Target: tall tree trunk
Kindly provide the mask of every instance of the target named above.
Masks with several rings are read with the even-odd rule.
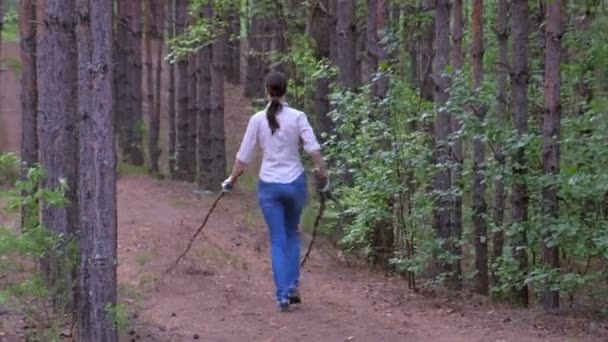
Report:
[[[424,22],[422,30],[422,34],[420,38],[418,50],[419,55],[418,60],[419,64],[418,73],[420,79],[418,83],[420,84],[420,94],[422,98],[428,101],[434,101],[434,90],[435,86],[432,78],[433,66],[434,47],[433,47],[435,36],[435,16],[433,16],[433,20],[429,22]],[[424,8],[428,10],[434,6],[435,0],[424,0]]]
[[[562,50],[561,45],[561,40],[563,32],[562,11],[562,0],[552,0],[547,5],[547,22],[545,38],[545,109],[543,123],[543,166],[544,174],[549,177],[558,177],[560,170],[560,147],[559,143],[561,114],[561,101],[560,92],[561,82],[560,71]],[[543,189],[543,225],[544,229],[542,259],[545,268],[559,269],[559,252],[558,247],[550,245],[551,229],[559,215],[558,198],[558,189],[554,184]],[[551,290],[548,284],[543,293],[543,306],[547,309],[559,308],[559,292]]]
[[[146,89],[146,110],[149,122],[148,150],[150,163],[152,160],[155,152],[154,146],[151,145],[152,133],[152,123],[155,114],[154,113],[154,74],[152,48],[153,37],[155,34],[154,30],[156,29],[155,19],[154,15],[152,2],[156,0],[147,0],[144,2],[145,8],[145,27],[144,50],[145,55],[144,59],[145,63]],[[154,168],[152,162],[150,165],[150,172]]]
[[[75,2],[71,0],[47,0],[40,19],[44,28],[41,33],[37,54],[37,73],[39,89],[38,117],[40,146],[40,162],[47,172],[44,184],[45,189],[57,189],[67,186],[66,195],[71,204],[60,208],[52,206],[48,203],[43,203],[42,214],[42,224],[67,240],[77,233],[78,221],[78,201],[76,197],[78,156],[77,105],[77,62],[75,28]],[[42,263],[52,283],[61,282],[61,293],[57,293],[58,298],[69,298],[73,283],[73,270],[63,269],[58,259],[52,257]],[[50,251],[49,255],[56,256],[58,251]],[[65,310],[73,304],[69,303]]]
[[[132,134],[130,132],[130,116],[128,103],[129,95],[133,85],[129,84],[130,80],[127,75],[129,55],[128,47],[129,43],[128,39],[129,31],[128,0],[116,0],[117,21],[115,29],[116,30],[115,39],[115,65],[114,78],[115,84],[114,88],[115,108],[115,127],[118,132],[119,144],[123,159],[130,155],[129,138]]]
[[[475,257],[476,271],[475,287],[477,292],[487,296],[489,289],[488,264],[487,229],[485,218],[487,207],[485,197],[485,178],[483,174],[483,165],[485,162],[485,148],[482,136],[477,133],[473,140],[474,147],[473,178],[473,216]],[[473,0],[472,25],[472,43],[471,52],[473,64],[473,82],[476,92],[480,92],[483,85],[483,78],[484,74],[483,65],[484,46],[483,23],[483,0]],[[484,123],[486,109],[482,107],[476,109],[476,116],[480,124]]]
[[[240,13],[239,9],[240,3],[237,2],[236,4],[231,6],[228,18],[228,36],[227,59],[227,80],[231,83],[236,85],[240,84],[240,60],[241,56],[240,43],[241,43],[240,34],[241,29],[240,24]]]
[[[198,109],[197,124],[197,159],[198,161],[197,184],[200,189],[211,190],[218,185],[213,183],[214,178],[212,177],[213,169],[212,151],[211,126],[211,89],[212,81],[211,74],[212,52],[212,46],[208,44],[199,50],[197,58],[199,71],[197,82],[197,101],[199,105]],[[203,10],[203,16],[206,18],[212,18],[212,7],[208,3]]]
[[[129,67],[127,75],[131,80],[130,84],[132,84],[131,95],[129,99],[129,105],[130,109],[129,114],[131,116],[130,127],[132,134],[130,138],[130,153],[127,160],[132,164],[140,166],[144,164],[143,147],[142,149],[143,139],[143,102],[142,89],[143,85],[142,78],[142,4],[140,0],[129,0],[130,25],[129,36]]]
[[[323,59],[330,60],[331,56],[331,38],[328,32],[335,31],[335,19],[328,13],[330,2],[329,0],[324,0],[315,4],[309,8],[308,20],[306,27],[306,32],[316,41],[316,55],[318,59]],[[330,103],[328,94],[330,93],[330,84],[331,80],[328,76],[318,80],[315,90],[314,106],[314,110],[318,119],[317,125],[323,133],[329,134],[333,129],[333,123],[328,114],[330,110]]]
[[[174,177],[180,180],[187,180],[189,168],[188,154],[189,120],[188,73],[188,57],[183,57],[178,61],[177,76],[177,105],[175,125],[176,125],[176,161]],[[187,20],[187,0],[176,0],[176,10],[175,35],[180,35],[185,31]]]
[[[337,0],[336,16],[337,20],[336,30],[337,34],[337,64],[339,68],[339,81],[342,86],[348,88],[355,89],[359,86],[358,82],[357,47],[356,40],[357,42],[356,19],[356,5],[354,1],[350,0]]]
[[[378,26],[377,24],[378,0],[367,0],[367,12],[368,16],[367,21],[367,63],[370,75],[369,76],[370,80],[373,80],[373,75],[378,71],[379,59],[378,52],[379,48],[378,39]],[[377,88],[377,82],[372,81],[371,84],[372,89],[370,93],[377,95],[378,91]]]
[[[508,39],[509,35],[508,20],[508,4],[507,0],[498,0],[496,35],[497,33],[498,49],[497,82],[497,95],[496,112],[498,123],[502,128],[506,128],[507,102],[508,58]],[[495,198],[494,203],[494,223],[498,230],[493,235],[493,250],[492,263],[497,264],[502,256],[504,244],[504,217],[506,197],[504,184],[502,179],[497,179],[494,185]],[[495,157],[497,161],[501,171],[505,171],[506,162],[503,147],[500,145],[496,147],[496,153]],[[497,274],[493,270],[493,280],[494,284],[498,284],[500,280]]]
[[[168,101],[168,113],[169,121],[168,125],[169,137],[168,155],[169,173],[173,178],[176,168],[176,85],[175,64],[170,62],[169,67],[169,83],[168,90],[169,94]],[[175,28],[176,0],[169,0],[167,3],[167,31],[169,40],[175,36]]]
[[[87,18],[86,23],[91,26],[78,31],[79,45],[88,49],[79,51],[79,84],[80,130],[79,169],[78,195],[80,207],[81,232],[80,236],[81,256],[81,270],[78,318],[78,340],[83,341],[102,341],[107,342],[118,341],[117,329],[108,315],[108,306],[113,307],[117,302],[117,219],[116,196],[116,158],[114,142],[113,105],[113,39],[113,7],[112,0],[77,0],[82,4],[80,20]],[[84,9],[90,12],[90,16],[82,16]]]
[[[529,28],[529,9],[527,0],[512,0],[511,30],[513,34],[513,51],[511,69],[513,126],[521,140],[528,130],[528,95],[527,91],[529,74],[528,65],[529,46],[528,42]],[[511,220],[519,232],[514,236],[514,254],[519,264],[520,270],[525,277],[528,267],[527,240],[524,226],[528,218],[528,196],[526,183],[524,179],[527,167],[527,162],[524,149],[519,147],[513,161],[514,166],[513,170],[514,178],[512,189],[511,205],[512,209]],[[519,283],[514,290],[515,301],[520,305],[528,306],[528,287],[523,283],[524,279],[518,279]]]
[[[211,136],[211,158],[212,162],[211,183],[215,186],[223,181],[226,174],[227,163],[226,159],[224,117],[224,91],[225,69],[225,49],[227,38],[226,32],[220,27],[216,27],[217,30],[216,39],[213,44],[212,49],[211,82],[211,97],[210,101],[211,107],[211,118],[210,122]]]
[[[462,238],[462,208],[463,202],[461,193],[463,188],[462,179],[462,166],[464,161],[462,139],[457,137],[453,144],[451,153],[454,160],[451,177],[452,181],[452,187],[458,190],[453,196],[452,221],[452,236],[456,241],[451,244],[451,249],[455,256],[460,259],[462,255],[462,249],[459,242]],[[451,11],[452,17],[451,28],[452,44],[450,57],[452,66],[456,71],[461,72],[463,65],[463,51],[462,46],[464,17],[463,0],[454,0]],[[451,127],[453,132],[459,132],[462,128],[462,120],[452,113],[451,118]],[[461,274],[460,262],[455,265],[457,275]]]
[[[263,80],[264,76],[263,71],[263,60],[261,54],[262,50],[262,41],[261,37],[264,23],[262,18],[258,14],[254,14],[250,12],[251,22],[248,39],[249,47],[246,60],[247,60],[246,81],[244,93],[244,96],[250,98],[260,98],[264,97],[264,87]],[[255,6],[255,0],[252,5]]]
[[[21,76],[21,157],[22,163],[21,178],[26,179],[29,169],[38,163],[38,130],[37,117],[38,95],[36,69],[36,51],[37,47],[36,36],[37,27],[36,20],[36,3],[33,1],[21,1],[19,13],[20,45],[21,63],[22,65]],[[34,203],[29,206],[24,205],[21,209],[21,220],[22,228],[35,226],[38,222],[38,203]],[[28,195],[32,193],[23,193],[23,195]],[[2,16],[0,13],[0,22]]]
[[[383,42],[385,38],[389,33],[390,28],[389,23],[389,4],[390,0],[378,0],[377,11],[377,46],[378,48],[377,53],[379,65],[382,67],[382,74],[377,83],[377,96],[380,98],[384,98],[388,95],[389,87],[389,78],[385,75],[388,71],[384,69],[389,62],[389,57],[387,48]]]
[[[197,114],[198,110],[197,95],[197,76],[198,70],[197,55],[191,54],[188,58],[188,133],[187,150],[188,172],[187,180],[194,181],[196,177],[197,163],[196,155],[197,139]]]
[[[150,154],[150,169],[153,174],[159,174],[160,171],[159,162],[161,151],[159,144],[160,130],[161,104],[162,104],[162,90],[163,52],[164,42],[165,20],[165,8],[160,2],[157,7],[157,15],[159,16],[156,27],[155,35],[157,39],[156,71],[155,88],[155,99],[154,108],[151,112],[150,121],[149,144]]]
[[[434,127],[436,148],[435,155],[437,164],[444,165],[438,172],[435,179],[435,189],[437,193],[435,213],[435,228],[437,237],[445,241],[445,248],[450,249],[452,236],[451,227],[451,201],[448,193],[451,187],[451,171],[445,166],[450,162],[448,139],[451,132],[451,124],[450,113],[442,109],[449,98],[447,91],[449,84],[449,78],[444,74],[448,63],[450,51],[449,32],[450,12],[448,0],[437,0],[435,11],[435,52],[433,60],[433,78],[435,85],[435,100],[438,112]],[[461,283],[455,264],[447,261],[441,261],[441,271],[447,273],[447,286],[451,289],[460,289]]]

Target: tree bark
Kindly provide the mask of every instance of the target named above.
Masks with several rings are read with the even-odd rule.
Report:
[[[71,0],[46,0],[39,19],[44,27],[40,32],[40,40],[37,52],[37,74],[39,89],[38,118],[40,146],[40,162],[47,172],[43,185],[47,189],[57,189],[67,186],[66,195],[71,204],[58,208],[43,202],[42,213],[42,224],[57,234],[62,235],[65,242],[77,233],[78,223],[78,198],[76,197],[78,156],[77,91],[77,49],[75,33],[75,2]],[[51,257],[43,261],[43,267],[53,285],[61,288],[56,295],[64,300],[70,296],[74,278],[73,270],[62,269],[59,261]],[[57,255],[58,251],[51,251],[49,255]],[[68,307],[59,309],[69,309],[73,304],[68,302]],[[63,283],[57,286],[58,281]]]
[[[316,49],[315,54],[318,59],[331,60],[331,31],[335,32],[335,18],[328,12],[330,3],[330,0],[324,0],[309,7],[308,12],[308,18],[306,28],[306,33],[312,37],[316,44]],[[317,124],[322,133],[328,134],[333,130],[334,126],[333,122],[328,115],[330,108],[330,103],[329,98],[331,77],[325,77],[318,80],[315,90],[314,103],[314,110],[318,119]]]
[[[197,151],[198,168],[197,177],[197,183],[199,188],[206,190],[211,190],[218,184],[213,184],[212,154],[211,151],[212,142],[211,135],[211,89],[212,81],[211,74],[212,52],[212,47],[210,44],[203,47],[198,53],[198,58],[199,72],[197,81],[198,85],[197,90],[197,100],[199,104],[197,122],[197,142],[198,146]],[[203,10],[204,17],[208,18],[212,18],[212,8],[208,4]]]
[[[163,52],[164,42],[165,20],[165,8],[160,2],[157,7],[158,16],[159,16],[157,25],[154,33],[157,38],[156,72],[155,89],[155,99],[154,108],[151,112],[150,123],[149,141],[150,157],[150,162],[151,172],[154,174],[160,174],[159,160],[161,152],[161,149],[159,145],[160,129],[161,106],[162,102],[162,90]]]
[[[457,138],[453,143],[451,154],[454,160],[451,177],[452,181],[452,187],[459,191],[453,195],[452,222],[452,236],[456,241],[450,245],[452,252],[460,259],[462,255],[462,249],[459,242],[462,238],[462,208],[463,202],[461,193],[463,186],[462,182],[463,154],[463,146],[461,138]],[[463,51],[462,46],[464,17],[462,0],[454,0],[451,11],[452,18],[451,27],[452,44],[450,57],[452,66],[457,72],[461,72],[463,65]],[[459,132],[462,128],[462,120],[452,113],[451,118],[451,127],[453,132]],[[461,275],[460,262],[455,266],[457,275]]]
[[[133,85],[129,102],[131,120],[130,122],[132,135],[129,140],[130,152],[127,160],[134,165],[140,166],[144,164],[144,158],[142,145],[143,143],[143,102],[142,89],[143,85],[142,78],[142,4],[140,0],[128,0],[129,4],[129,12],[131,16],[129,22],[130,26],[129,35],[129,67],[127,75],[132,80],[129,83]]]
[[[373,80],[374,74],[378,71],[379,59],[378,52],[379,48],[378,39],[378,27],[377,23],[378,7],[378,0],[367,0],[367,15],[368,13],[367,22],[367,63],[370,75],[369,76],[370,80]],[[377,87],[377,82],[371,81],[371,93],[376,96],[378,92]]]
[[[474,237],[474,244],[476,256],[475,262],[477,272],[475,282],[476,291],[481,294],[487,295],[489,290],[488,263],[487,230],[485,219],[487,208],[485,197],[485,178],[483,172],[483,165],[485,162],[485,148],[482,136],[476,133],[473,142],[474,146],[473,179],[473,215]],[[473,0],[472,25],[472,44],[471,51],[473,66],[473,83],[476,91],[478,94],[483,86],[483,78],[484,74],[483,65],[484,46],[483,23],[483,0]],[[482,107],[476,109],[476,117],[481,125],[485,119],[486,109]]]
[[[196,154],[197,140],[197,115],[198,110],[197,95],[197,77],[198,69],[197,56],[193,54],[188,57],[188,132],[187,151],[188,173],[187,179],[193,182],[196,178],[197,164]]]
[[[509,36],[508,19],[508,4],[507,0],[498,0],[497,15],[497,23],[496,30],[498,46],[497,85],[497,95],[496,112],[498,124],[503,128],[506,128],[507,102],[508,58],[508,40]],[[492,263],[497,264],[502,256],[504,244],[504,219],[506,196],[504,182],[500,178],[494,182],[495,193],[494,199],[494,223],[498,230],[493,235],[493,250]],[[506,165],[506,161],[502,145],[496,147],[495,158],[501,170],[505,170]],[[493,270],[493,280],[494,284],[498,284],[500,280],[497,274]]]
[[[122,152],[122,160],[135,165],[143,165],[143,158],[141,128],[143,118],[142,97],[142,51],[141,5],[140,1],[118,0],[117,12],[118,20],[116,31],[117,58],[115,84],[117,123],[120,127],[119,136],[119,142]]]
[[[562,0],[552,0],[547,5],[547,23],[545,37],[545,72],[544,97],[545,107],[543,123],[543,166],[544,174],[552,179],[558,176],[560,171],[560,147],[559,142],[561,118],[561,101],[560,92],[561,82],[560,71],[562,50],[561,45],[561,40],[563,32],[562,11]],[[551,227],[555,224],[554,220],[559,217],[558,194],[558,188],[554,185],[549,185],[543,189],[543,235],[542,262],[547,269],[557,270],[559,266],[559,248],[548,243],[551,238]],[[554,309],[559,307],[559,292],[550,290],[549,284],[543,291],[543,306],[547,309]]]
[[[211,97],[210,101],[211,107],[211,118],[210,122],[211,136],[211,158],[212,162],[211,183],[215,188],[223,181],[226,175],[227,162],[226,161],[225,139],[224,116],[224,91],[225,69],[225,49],[227,38],[226,32],[220,27],[216,25],[216,39],[213,44],[212,49],[211,82]]]
[[[115,108],[115,123],[117,128],[119,139],[119,144],[122,154],[122,160],[128,160],[128,156],[131,154],[130,139],[132,135],[131,114],[129,108],[130,94],[134,86],[129,82],[133,81],[128,77],[129,62],[129,9],[128,0],[117,0],[117,20],[115,40],[115,73],[114,78],[115,84],[114,88]]]
[[[180,180],[187,180],[189,167],[188,154],[189,120],[188,73],[188,57],[182,57],[177,64],[177,99],[176,118],[175,122],[176,128],[176,160],[174,178]],[[185,30],[187,21],[187,0],[176,0],[176,11],[175,36],[182,34]]]
[[[21,1],[19,13],[20,45],[20,52],[22,66],[21,75],[21,159],[22,163],[21,174],[22,181],[26,179],[28,174],[28,170],[33,167],[38,163],[38,135],[37,112],[38,100],[36,54],[37,46],[36,3],[33,1]],[[22,228],[28,227],[32,227],[38,223],[38,203],[34,203],[31,207],[22,206],[21,211],[21,220]],[[26,196],[32,193],[22,193]]]
[[[512,0],[511,30],[513,34],[513,50],[511,70],[513,126],[521,140],[528,130],[528,96],[527,92],[529,75],[528,64],[529,46],[528,42],[529,28],[529,9],[527,0]],[[519,148],[516,152],[513,162],[513,169],[514,179],[512,187],[511,208],[512,206],[511,220],[518,232],[514,238],[514,254],[519,264],[519,268],[525,278],[527,274],[528,262],[526,233],[524,226],[528,218],[528,200],[527,186],[524,178],[526,174],[527,164],[524,148]],[[519,279],[520,284],[514,290],[515,303],[526,307],[529,301],[528,296],[528,287],[523,283],[524,279]]]
[[[247,60],[246,81],[244,92],[244,96],[250,98],[260,98],[264,97],[264,79],[263,68],[264,70],[262,55],[262,41],[261,37],[262,33],[262,29],[264,24],[259,15],[254,15],[250,12],[251,22],[248,40],[249,47],[246,60]],[[252,5],[255,6],[255,0]]]
[[[147,0],[144,2],[145,8],[145,27],[144,50],[145,55],[144,62],[145,60],[146,92],[146,105],[147,115],[149,119],[148,154],[149,152],[150,168],[150,172],[154,167],[151,162],[154,158],[155,148],[152,144],[153,127],[155,103],[154,94],[154,74],[152,48],[152,43],[154,32],[156,25],[152,23],[155,21],[154,15],[152,7],[155,0]]]
[[[224,179],[226,172],[225,130],[224,127],[224,90],[225,68],[225,48],[226,36],[225,32],[219,32],[212,48],[211,83],[211,118],[210,122],[211,134],[211,143],[212,163],[213,167],[211,180],[213,185],[218,184]]]
[[[342,86],[355,90],[358,86],[357,43],[357,35],[355,19],[356,19],[356,5],[354,1],[350,0],[337,0],[337,10],[336,14],[337,20],[336,30],[337,36],[337,63],[339,70],[339,81]]]
[[[78,197],[80,205],[81,239],[81,270],[78,318],[78,340],[83,341],[96,341],[107,342],[118,341],[117,329],[108,315],[108,307],[115,307],[117,300],[117,277],[116,273],[117,257],[116,163],[113,116],[113,39],[112,34],[113,18],[113,0],[79,0],[81,24],[89,26],[79,29],[78,34],[79,45],[85,49],[79,50],[79,88],[80,128],[79,167]],[[85,15],[90,9],[90,17]]]
[[[434,127],[436,152],[435,150],[436,161],[439,165],[443,165],[435,177],[435,189],[437,193],[435,213],[435,228],[437,236],[445,242],[445,248],[450,249],[452,236],[451,225],[451,201],[448,193],[451,187],[451,171],[445,166],[450,162],[448,139],[451,132],[451,122],[450,113],[443,109],[449,98],[447,91],[449,84],[449,78],[444,74],[448,63],[450,52],[449,31],[450,13],[448,0],[437,0],[435,11],[435,52],[433,60],[433,78],[435,85],[434,95],[438,112]],[[460,289],[461,283],[455,264],[447,261],[441,261],[441,271],[447,273],[447,280],[446,284],[449,289]]]
[[[169,121],[168,125],[169,137],[168,155],[169,173],[174,178],[176,167],[176,85],[175,64],[170,62],[169,67],[169,81],[168,90],[169,94],[168,101],[168,113]],[[168,39],[172,39],[175,35],[175,15],[176,9],[175,4],[175,0],[169,0],[167,3],[167,23]]]
[[[240,3],[235,6],[231,7],[228,17],[228,29],[229,27],[228,36],[227,61],[227,80],[231,83],[236,85],[240,84],[240,80],[241,76],[240,71],[240,52],[241,54],[240,45],[241,41],[240,36],[240,12],[238,7]]]

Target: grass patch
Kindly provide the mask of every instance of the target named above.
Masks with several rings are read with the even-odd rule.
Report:
[[[210,246],[199,250],[195,253],[197,257],[207,263],[217,263],[231,265],[244,270],[248,268],[246,260],[238,256],[231,253],[225,251],[217,246]]]
[[[13,10],[9,10],[9,11],[5,13],[4,20],[4,26],[2,34],[2,40],[5,41],[14,42],[19,41],[18,17],[17,12]]]
[[[158,254],[159,249],[156,245],[155,247],[150,248],[143,251],[136,256],[136,260],[137,264],[141,267],[143,267],[150,263],[154,258],[154,256]]]
[[[127,176],[142,175],[147,174],[147,170],[145,166],[139,166],[133,165],[129,163],[120,161],[118,165],[117,171],[119,176]]]

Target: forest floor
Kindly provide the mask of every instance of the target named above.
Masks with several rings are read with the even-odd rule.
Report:
[[[119,298],[128,308],[133,322],[123,333],[123,341],[323,341],[558,341],[608,341],[608,324],[580,315],[557,313],[549,314],[537,309],[516,310],[473,295],[424,294],[411,291],[400,277],[388,276],[361,265],[345,264],[332,244],[322,241],[317,244],[303,273],[302,288],[303,304],[293,313],[278,313],[274,301],[267,232],[257,206],[252,181],[247,182],[221,201],[205,229],[188,255],[177,268],[167,275],[162,274],[183,249],[216,196],[196,193],[192,184],[156,179],[136,170],[121,173],[118,184],[119,273]],[[19,78],[9,70],[1,75],[0,150],[18,151],[19,131]],[[226,96],[226,116],[230,159],[243,131],[249,115],[248,101],[242,98],[240,88],[228,86]],[[0,309],[0,341],[22,341],[24,322],[16,313]],[[17,44],[5,44],[2,49],[5,56],[17,56]],[[305,234],[303,241],[308,244],[309,237]]]

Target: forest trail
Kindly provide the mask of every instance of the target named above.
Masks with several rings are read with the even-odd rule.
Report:
[[[270,266],[267,233],[258,208],[251,181],[245,182],[233,193],[223,199],[188,255],[171,274],[162,275],[166,268],[174,261],[202,220],[216,195],[195,194],[192,184],[155,179],[137,172],[129,172],[120,177],[118,185],[119,272],[119,298],[134,315],[134,325],[124,333],[123,341],[190,341],[196,338],[203,341],[446,341],[452,342],[467,341],[605,341],[608,330],[586,320],[548,314],[533,310],[514,310],[490,304],[477,297],[454,299],[424,296],[407,289],[407,283],[397,277],[388,277],[360,266],[346,266],[337,256],[337,251],[321,241],[317,244],[303,273],[302,284],[303,304],[295,312],[282,314],[277,311],[272,295],[274,291]],[[19,116],[18,77],[3,75],[3,110],[0,114],[1,129],[0,134],[5,140],[0,148],[14,150],[18,148]],[[232,159],[250,114],[240,88],[229,86],[226,91],[226,124],[228,135],[228,158]],[[303,243],[307,244],[309,237],[303,235]]]

